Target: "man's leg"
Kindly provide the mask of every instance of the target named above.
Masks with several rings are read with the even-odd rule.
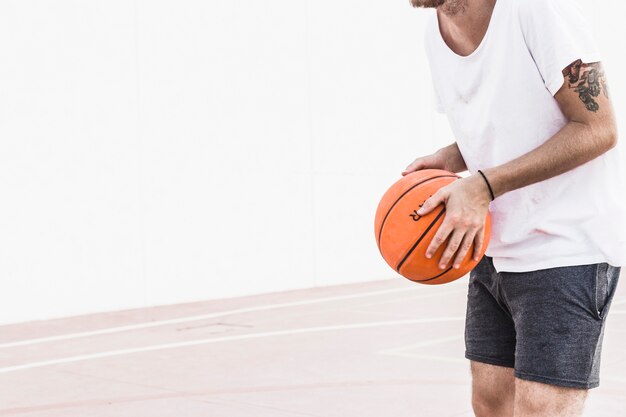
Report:
[[[536,271],[515,273],[501,272],[502,289],[516,325],[515,386],[514,417],[576,417],[581,415],[588,390],[598,386],[602,343],[606,319],[618,281],[620,269],[604,263],[542,269]]]
[[[515,326],[510,314],[499,295],[499,277],[489,256],[485,256],[470,274],[465,329],[465,342],[466,348],[465,357],[471,361],[472,385],[472,406],[477,417],[513,417],[515,348],[516,343]]]
[[[582,415],[585,400],[588,392],[586,389],[568,388],[545,384],[537,382],[523,380],[515,378],[515,387],[514,417],[578,417]]]
[[[471,361],[472,385],[472,405],[476,417],[514,417],[513,410],[515,394],[515,380],[513,368],[491,365],[474,361]]]

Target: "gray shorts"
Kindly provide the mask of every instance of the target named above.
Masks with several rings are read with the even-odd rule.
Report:
[[[485,256],[474,270],[470,273],[465,333],[466,358],[479,362],[513,368],[516,378],[560,386],[586,389],[598,387],[601,350],[606,317],[617,285],[621,268],[604,263],[552,268],[523,273],[495,272],[491,257]]]

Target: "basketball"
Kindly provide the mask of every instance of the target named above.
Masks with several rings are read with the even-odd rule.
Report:
[[[416,213],[426,200],[441,188],[460,178],[457,174],[443,170],[427,169],[413,172],[405,176],[392,185],[383,196],[377,208],[375,219],[375,231],[376,241],[380,252],[387,264],[404,277],[414,282],[433,285],[451,282],[469,273],[478,263],[473,257],[474,243],[469,249],[459,269],[453,269],[452,260],[444,271],[439,268],[438,263],[448,244],[449,238],[441,245],[431,259],[426,258],[425,254],[428,247],[445,217],[445,208],[442,204],[426,215],[420,216]],[[491,216],[487,214],[483,247],[480,251],[480,259],[485,254],[491,231]]]

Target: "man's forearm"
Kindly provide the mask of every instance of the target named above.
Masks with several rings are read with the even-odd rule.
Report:
[[[491,168],[483,170],[489,181],[496,197],[516,189],[538,182],[543,181],[566,172],[594,159],[614,147],[617,141],[616,129],[613,124],[608,124],[591,126],[580,122],[571,121],[546,142],[537,148],[507,163]]]
[[[467,170],[466,164],[461,154],[456,141],[454,143],[438,150],[437,152],[445,164],[445,169],[451,172],[458,173],[462,172]]]

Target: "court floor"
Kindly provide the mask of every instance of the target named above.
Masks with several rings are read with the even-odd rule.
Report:
[[[278,293],[265,295],[91,315],[0,327],[0,416],[47,417],[238,417],[242,416],[265,417],[301,416],[322,417],[470,417],[469,363],[463,357],[463,331],[467,278],[441,287],[418,286],[399,277],[392,280]],[[591,392],[585,417],[626,417],[626,285],[622,282],[613,304],[606,333],[600,387]]]

